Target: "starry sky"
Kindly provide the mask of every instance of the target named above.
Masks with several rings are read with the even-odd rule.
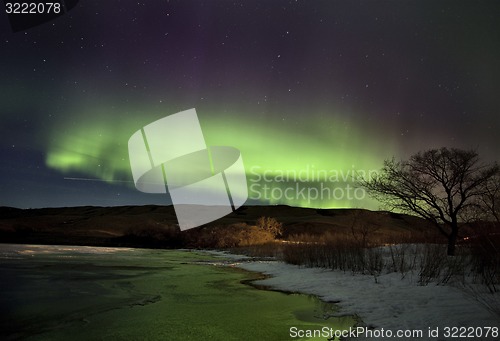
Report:
[[[24,208],[91,205],[97,206],[170,204],[168,195],[138,193],[132,181],[127,146],[128,138],[140,128],[165,116],[196,107],[206,144],[237,147],[241,152],[249,183],[249,204],[283,204],[308,207],[377,207],[377,203],[354,191],[354,175],[379,169],[387,157],[406,158],[421,150],[443,147],[474,148],[485,161],[499,160],[500,100],[500,1],[437,1],[433,0],[379,1],[203,1],[199,0],[159,1],[82,0],[69,13],[45,24],[13,33],[6,15],[0,17],[0,205]],[[306,191],[316,187],[321,194]]]

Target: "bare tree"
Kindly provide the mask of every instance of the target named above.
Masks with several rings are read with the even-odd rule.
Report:
[[[414,155],[407,161],[386,160],[379,176],[362,183],[376,199],[385,204],[391,209],[415,214],[433,223],[448,240],[448,255],[454,255],[460,224],[465,213],[476,210],[484,191],[485,186],[498,172],[497,164],[489,165],[481,164],[477,152],[457,149],[440,148],[418,153]]]

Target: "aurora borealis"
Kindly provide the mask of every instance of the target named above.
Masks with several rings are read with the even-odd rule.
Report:
[[[69,14],[41,26],[15,33],[10,30],[6,16],[0,14],[0,157],[0,206],[33,207],[95,205],[169,204],[167,196],[140,193],[135,190],[130,172],[127,147],[128,138],[143,126],[165,116],[196,107],[207,145],[233,146],[241,151],[250,185],[255,185],[247,204],[282,204],[317,207],[378,207],[373,201],[341,195],[312,199],[311,194],[297,195],[300,189],[328,187],[332,190],[353,185],[353,174],[379,169],[387,157],[405,158],[422,149],[444,147],[475,148],[486,161],[499,160],[500,101],[498,81],[500,77],[500,4],[496,1],[199,1],[150,1],[146,2],[81,0]],[[264,184],[276,189],[273,197],[262,197]]]

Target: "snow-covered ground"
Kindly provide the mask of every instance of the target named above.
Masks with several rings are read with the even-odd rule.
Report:
[[[499,301],[499,295],[484,294],[479,297],[464,289],[450,285],[438,285],[431,283],[426,286],[420,286],[409,276],[401,280],[401,273],[382,274],[376,278],[369,275],[354,275],[342,272],[316,268],[307,268],[288,264],[278,261],[251,261],[233,256],[232,265],[251,271],[271,275],[268,279],[256,281],[256,284],[268,286],[274,289],[318,295],[322,300],[338,302],[340,308],[339,315],[354,314],[360,317],[364,326],[373,327],[379,332],[373,339],[390,339],[389,332],[395,340],[397,331],[422,331],[422,337],[411,337],[405,339],[432,340],[499,340],[500,316],[486,305],[496,306]],[[452,337],[454,331],[458,337],[465,330],[462,338]],[[490,336],[486,339],[484,336],[487,332]],[[488,326],[497,328],[489,330]],[[478,337],[482,333],[483,337]]]

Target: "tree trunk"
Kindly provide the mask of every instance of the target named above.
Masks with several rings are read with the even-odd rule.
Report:
[[[458,223],[455,222],[451,227],[451,232],[448,237],[448,241],[447,254],[449,256],[454,256],[455,254],[455,247],[458,234]]]

